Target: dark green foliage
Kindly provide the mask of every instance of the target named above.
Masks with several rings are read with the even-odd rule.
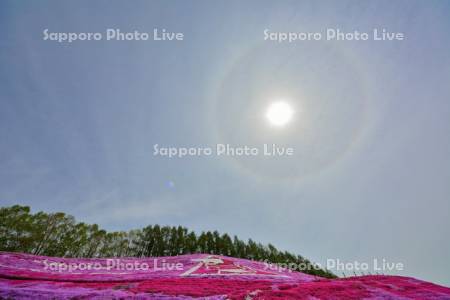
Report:
[[[197,253],[207,253],[256,260],[285,265],[306,265],[311,266],[311,262],[301,256],[279,251],[272,245],[263,245],[250,239],[246,243],[235,236],[231,238],[227,233],[222,235],[217,232],[203,232],[199,235],[181,226],[175,227],[150,225],[142,229],[132,230],[128,232],[107,232],[99,228],[97,224],[90,225],[83,223],[77,223],[73,217],[62,213],[49,213],[39,212],[31,215],[29,207],[16,205],[11,207],[0,208],[0,251],[23,252],[39,255],[51,256],[84,258],[101,257],[137,257],[170,256]],[[302,270],[302,272],[324,277],[332,278],[336,277],[329,271],[310,267]]]

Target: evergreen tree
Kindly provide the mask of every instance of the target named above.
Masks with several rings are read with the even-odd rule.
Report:
[[[311,262],[299,255],[295,255],[286,251],[281,252],[271,244],[265,245],[255,242],[250,238],[247,243],[234,236],[232,240],[228,234],[221,235],[218,231],[203,232],[197,237],[196,233],[181,226],[173,227],[168,226],[150,225],[141,229],[131,230],[127,232],[107,232],[103,230],[96,224],[77,223],[73,217],[62,213],[53,213],[49,214],[42,212],[31,214],[29,207],[16,205],[15,206],[0,208],[0,251],[19,251],[38,255],[85,258],[98,257],[145,257],[199,253],[206,253],[271,262],[310,266],[302,272],[325,277],[336,277],[327,270],[313,268]]]

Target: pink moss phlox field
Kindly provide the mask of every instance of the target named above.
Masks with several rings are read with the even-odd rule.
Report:
[[[201,254],[151,258],[75,259],[38,256],[16,253],[0,252],[0,298],[15,299],[176,299],[184,300],[189,299],[354,299],[450,299],[450,288],[444,287],[407,277],[393,276],[363,276],[332,280],[316,277],[298,272],[290,272],[284,269],[268,268],[266,263],[215,255]]]

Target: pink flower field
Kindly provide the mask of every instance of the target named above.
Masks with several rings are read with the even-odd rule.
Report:
[[[450,299],[450,288],[444,287],[407,277],[391,276],[364,276],[330,280],[301,273],[268,267],[264,263],[215,255],[203,254],[151,258],[75,259],[38,256],[16,253],[0,252],[0,298],[5,299],[310,299]]]

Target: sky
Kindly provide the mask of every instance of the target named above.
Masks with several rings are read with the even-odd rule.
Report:
[[[195,231],[214,230],[265,243],[296,253],[323,264],[329,259],[372,263],[374,259],[404,264],[404,269],[385,273],[406,275],[450,286],[450,83],[450,4],[446,1],[245,1],[94,1],[1,1],[0,6],[0,206],[27,205],[34,211],[62,211],[75,216],[80,221],[96,223],[109,230],[127,230],[153,224],[185,226]],[[161,147],[214,147],[218,144],[257,147],[267,144],[294,148],[293,156],[190,156],[179,158],[154,155],[155,144]],[[75,41],[71,43],[45,40],[43,32],[104,32],[109,28],[152,33],[154,29],[184,33],[183,41]],[[332,40],[284,42],[264,40],[264,32],[325,32],[328,28],[372,33],[373,29],[401,32],[406,38],[401,41],[338,41]],[[282,128],[272,127],[264,116],[268,105],[280,99],[287,101],[294,112],[292,120]]]

